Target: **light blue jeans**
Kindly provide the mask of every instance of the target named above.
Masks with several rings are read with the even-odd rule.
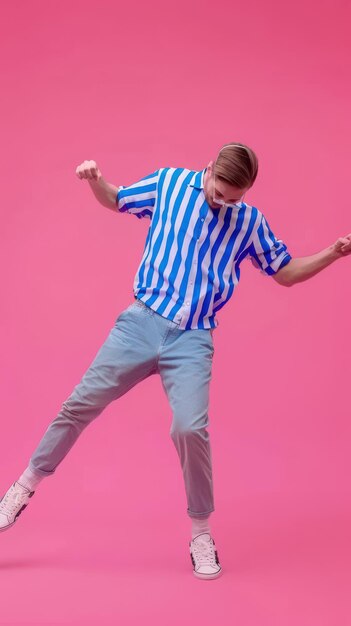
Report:
[[[61,410],[48,427],[30,459],[29,465],[33,472],[43,476],[52,474],[71,448],[85,427],[101,413],[108,404],[121,396],[138,383],[152,374],[159,374],[172,410],[172,421],[170,433],[181,463],[187,500],[187,512],[190,517],[207,517],[214,509],[211,453],[208,426],[209,385],[211,377],[214,348],[212,330],[202,329],[181,330],[178,323],[160,315],[137,299],[120,314],[105,341],[79,383],[75,387],[69,397],[63,402]]]

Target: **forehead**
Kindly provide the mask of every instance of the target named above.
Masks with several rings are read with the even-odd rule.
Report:
[[[234,195],[244,190],[234,185],[232,185],[215,175],[214,180],[214,184],[217,190],[221,191],[224,194],[232,194]]]

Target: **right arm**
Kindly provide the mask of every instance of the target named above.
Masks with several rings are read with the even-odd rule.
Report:
[[[86,160],[76,168],[76,175],[81,179],[87,179],[92,190],[97,200],[104,206],[118,213],[118,207],[116,202],[118,187],[106,181],[103,177],[95,161],[88,161]]]
[[[98,167],[95,161],[85,161],[76,168],[76,174],[79,178],[83,178],[87,179],[97,200],[104,206],[116,212],[133,214],[139,219],[147,217],[151,219],[156,202],[158,181],[161,170],[160,168],[142,178],[131,185],[125,186],[121,185],[118,187],[104,180]]]

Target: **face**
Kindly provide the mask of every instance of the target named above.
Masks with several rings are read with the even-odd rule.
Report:
[[[243,197],[250,187],[246,187],[242,189],[229,184],[215,176],[213,166],[213,162],[210,162],[205,173],[204,182],[204,192],[206,200],[210,207],[214,209],[219,209],[226,205],[233,205],[242,201]]]

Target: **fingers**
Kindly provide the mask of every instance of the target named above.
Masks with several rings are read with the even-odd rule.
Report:
[[[340,241],[343,243],[348,244],[351,242],[351,234],[349,234],[344,237],[340,237],[339,240]]]
[[[342,252],[346,252],[351,251],[351,243],[348,244],[343,246],[342,245],[341,250]]]
[[[86,160],[77,167],[75,172],[78,178],[83,179],[97,180],[101,177],[101,173],[98,167],[96,162],[92,160]]]
[[[340,237],[338,240],[339,248],[342,253],[349,253],[351,250],[351,235],[347,235],[346,237]]]

